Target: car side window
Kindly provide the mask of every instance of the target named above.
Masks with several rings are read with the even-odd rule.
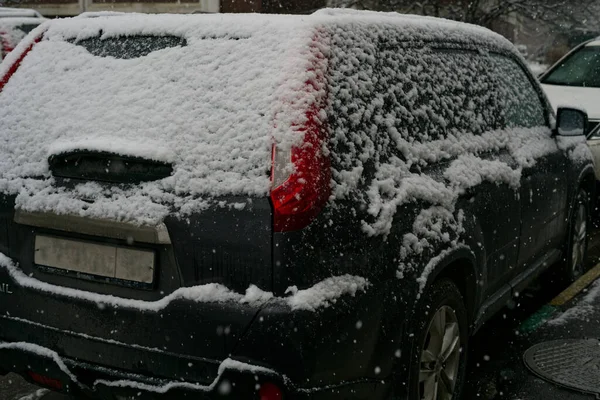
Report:
[[[496,112],[499,106],[497,95],[489,78],[490,63],[487,57],[474,51],[446,48],[402,48],[388,47],[383,45],[379,53],[379,72],[378,81],[384,107],[382,121],[394,121],[398,132],[408,141],[425,142],[468,133],[478,134],[499,128],[501,123]]]
[[[534,88],[533,84],[521,66],[514,60],[506,56],[494,54],[491,59],[498,85],[498,89],[503,105],[501,112],[508,128],[522,127],[529,128],[547,125],[546,112],[538,92]]]

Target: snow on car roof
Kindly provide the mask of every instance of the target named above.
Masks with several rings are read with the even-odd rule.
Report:
[[[16,8],[0,7],[0,17],[17,17],[21,16],[26,17],[31,17],[42,18],[41,14],[35,10],[31,9]]]
[[[37,17],[19,17],[3,18],[2,19],[0,15],[0,27],[13,27],[25,24],[39,24],[43,23],[46,19]]]
[[[504,37],[486,28],[476,25],[439,18],[418,15],[404,14],[393,12],[382,12],[346,9],[330,9],[326,8],[317,11],[310,16],[325,23],[343,25],[361,24],[374,25],[382,27],[400,27],[405,34],[406,40],[415,40],[437,42],[456,42],[480,44],[490,47],[514,51],[514,46]]]
[[[17,195],[17,206],[32,211],[50,211],[155,224],[168,213],[170,208],[164,205],[186,196],[205,198],[228,195],[267,195],[270,187],[271,148],[273,140],[283,146],[291,146],[303,138],[297,127],[304,121],[307,108],[325,93],[324,85],[306,85],[315,78],[315,68],[325,68],[327,46],[318,28],[329,25],[333,29],[352,29],[356,25],[376,29],[400,28],[406,40],[429,41],[466,41],[486,48],[512,50],[508,41],[484,28],[443,20],[386,13],[343,11],[327,9],[308,16],[264,15],[122,15],[118,17],[75,18],[50,21],[23,41],[0,68],[0,76],[42,30],[47,29],[43,39],[26,58],[0,94],[0,141],[4,143],[0,152],[0,189]],[[61,149],[78,150],[112,151],[120,154],[167,161],[173,164],[173,175],[159,181],[147,182],[133,189],[119,189],[108,201],[100,185],[83,184],[68,193],[53,186],[47,158]],[[165,36],[180,38],[183,42],[128,59],[94,55],[83,44],[87,40],[103,41],[117,37],[148,37]],[[94,197],[96,201],[91,205],[80,197]],[[206,206],[199,200],[198,207]]]

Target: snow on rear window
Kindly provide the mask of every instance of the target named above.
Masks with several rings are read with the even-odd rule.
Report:
[[[73,44],[84,47],[90,54],[100,57],[111,57],[123,59],[128,59],[142,57],[159,50],[180,46],[184,46],[187,44],[185,39],[180,37],[169,35],[162,36],[146,35],[140,35],[136,36],[124,36],[108,38],[95,37],[72,41]]]
[[[209,16],[128,16],[52,21],[44,38],[27,56],[0,96],[0,120],[4,145],[0,167],[0,188],[20,195],[16,202],[25,209],[79,214],[155,223],[163,217],[174,197],[210,198],[228,195],[264,196],[268,194],[272,139],[291,145],[303,137],[294,131],[315,94],[307,88],[314,30],[299,18],[281,18],[230,16],[227,21]],[[167,153],[173,166],[173,176],[130,189],[114,189],[120,199],[93,211],[94,207],[83,210],[64,189],[53,188],[47,160],[57,149],[106,150],[106,143],[117,154],[161,159]],[[39,195],[40,183],[33,189],[27,177],[47,178],[43,196]],[[159,212],[139,214],[139,205],[153,203]]]

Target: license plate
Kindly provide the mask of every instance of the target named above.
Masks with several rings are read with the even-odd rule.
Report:
[[[71,240],[42,235],[37,235],[35,239],[35,250],[34,261],[37,265],[90,275],[143,283],[152,284],[154,277],[155,257],[154,251],[107,245],[84,241]]]

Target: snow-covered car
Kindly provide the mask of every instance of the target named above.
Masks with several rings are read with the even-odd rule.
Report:
[[[26,17],[43,18],[42,14],[37,11],[33,9],[19,8],[4,7],[0,7],[0,18],[11,17]]]
[[[588,116],[576,109],[560,108],[557,118],[538,84],[511,43],[484,28],[436,19],[371,12],[322,10],[309,16],[253,15],[141,15],[53,20],[31,32],[0,67],[0,371],[17,373],[52,389],[102,398],[337,399],[459,399],[463,385],[469,336],[545,269],[564,259],[557,267],[568,281],[583,273],[589,205],[595,182],[591,157],[582,132]]]
[[[32,30],[46,20],[36,10],[8,8],[0,8],[0,61]]]
[[[589,116],[589,122],[586,134],[590,148],[595,160],[596,177],[600,181],[600,37],[583,43],[576,47],[540,77],[544,90],[555,109],[561,105],[577,107],[586,110]]]

